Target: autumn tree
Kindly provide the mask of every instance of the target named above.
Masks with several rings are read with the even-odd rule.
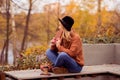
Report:
[[[10,11],[9,13],[10,9],[10,0],[2,0],[4,1],[0,1],[0,6],[2,15],[5,14],[4,16],[6,19],[6,41],[5,39],[4,43],[1,53],[1,57],[0,57],[2,64],[7,64],[8,62],[8,54],[9,46],[9,42],[10,28]],[[4,51],[5,53],[5,58],[4,55]],[[4,11],[3,9],[4,7]]]
[[[26,25],[24,31],[24,36],[22,41],[21,50],[21,51],[25,49],[25,46],[28,33],[29,24],[30,16],[32,8],[33,2],[32,4],[32,0],[29,0],[29,8],[28,13],[26,19]]]
[[[7,31],[6,36],[6,40],[5,44],[6,42],[6,46],[5,59],[5,64],[8,64],[8,56],[9,44],[9,32],[10,20],[10,11],[9,13],[10,7],[10,0],[6,0],[6,20],[7,18],[6,23],[6,33]]]
[[[17,36],[16,29],[15,20],[14,16],[15,17],[14,7],[13,2],[10,3],[11,11],[11,22],[12,34],[12,38],[13,52],[13,56],[14,60],[13,58],[13,64],[16,65],[16,59],[18,54],[17,49],[17,45],[16,47],[17,43],[16,45],[17,40]]]
[[[114,13],[113,19],[114,19],[116,20],[111,20],[114,22],[115,32],[116,35],[120,35],[120,10],[119,6],[120,8],[120,3],[118,3],[115,8]]]
[[[98,0],[98,7],[97,8],[98,16],[97,29],[97,35],[101,34],[100,33],[100,30],[102,22],[102,21],[101,17],[102,19],[101,14],[101,1],[103,0]]]

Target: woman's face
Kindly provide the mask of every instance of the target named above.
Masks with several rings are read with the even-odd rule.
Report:
[[[62,29],[63,29],[63,25],[59,22],[59,27],[57,28]]]

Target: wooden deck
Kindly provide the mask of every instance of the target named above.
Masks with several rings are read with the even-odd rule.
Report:
[[[42,79],[40,80],[44,79],[42,80],[46,79],[44,80],[49,79],[51,79],[58,78],[56,79],[67,78],[79,76],[95,75],[100,74],[100,75],[103,74],[109,74],[116,75],[120,77],[120,65],[111,64],[109,65],[100,65],[88,66],[84,66],[82,71],[79,73],[74,73],[62,74],[58,74],[50,73],[50,75],[41,75],[42,71],[40,69],[32,70],[25,70],[15,71],[11,71],[5,72],[5,74],[8,78],[9,77],[13,79],[20,80],[27,80],[40,79],[38,80]]]

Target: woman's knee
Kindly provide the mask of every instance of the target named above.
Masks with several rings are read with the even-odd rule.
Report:
[[[58,55],[56,52],[50,49],[47,49],[46,52],[47,57],[48,56],[53,55]]]
[[[68,57],[68,54],[64,52],[60,52],[62,53],[59,53],[59,57],[61,58],[65,58]]]

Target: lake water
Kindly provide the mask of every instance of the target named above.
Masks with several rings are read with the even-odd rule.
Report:
[[[11,50],[9,50],[8,58],[8,62],[9,64],[13,64],[13,51]]]
[[[13,62],[13,52],[11,48],[8,53],[8,64],[11,64],[12,66]],[[1,54],[1,49],[0,52]]]

